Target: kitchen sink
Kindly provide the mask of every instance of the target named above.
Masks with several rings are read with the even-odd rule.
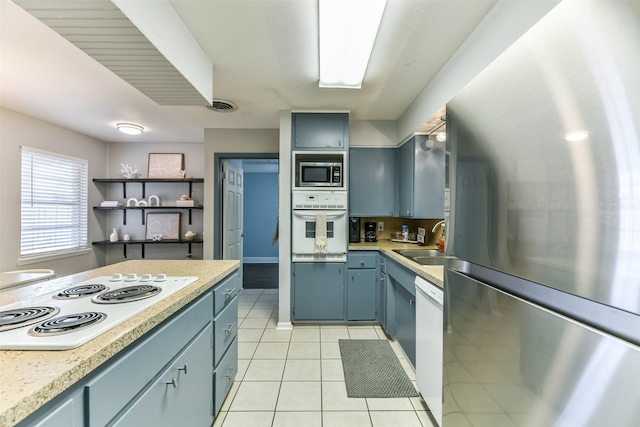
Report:
[[[393,251],[421,265],[444,265],[447,259],[452,258],[444,253],[434,249],[394,249]]]

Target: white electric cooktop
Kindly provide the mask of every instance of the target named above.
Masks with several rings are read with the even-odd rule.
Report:
[[[80,282],[64,289],[24,301],[0,307],[0,350],[64,350],[78,347],[157,303],[197,280],[197,277],[156,275],[116,274],[112,276],[102,276]]]

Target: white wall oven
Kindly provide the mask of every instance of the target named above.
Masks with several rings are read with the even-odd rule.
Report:
[[[348,229],[347,206],[347,192],[343,191],[328,192],[324,191],[295,191],[292,195],[292,205],[293,209],[292,222],[292,262],[346,262],[348,242],[347,233]]]
[[[324,190],[322,189],[337,191],[346,189],[345,176],[345,152],[306,152],[293,152],[293,159],[294,169],[293,176],[293,189],[296,190]]]

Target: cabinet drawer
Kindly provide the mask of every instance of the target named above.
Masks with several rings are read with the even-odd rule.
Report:
[[[149,336],[133,344],[129,352],[105,369],[85,386],[88,412],[89,425],[105,425],[142,389],[188,344],[191,339],[211,321],[213,298],[212,293],[208,293],[190,306],[179,312],[163,326],[151,332]]]
[[[113,425],[118,427],[151,425],[156,426],[173,426],[180,425],[187,416],[191,425],[210,425],[212,421],[209,406],[212,399],[211,390],[207,386],[210,382],[207,377],[211,374],[211,355],[210,336],[212,332],[210,323],[179,356],[174,360],[133,404]]]
[[[218,285],[214,289],[214,315],[217,315],[223,307],[229,303],[238,293],[241,286],[238,273],[236,272],[226,278]]]
[[[229,345],[237,335],[238,327],[238,298],[234,298],[227,306],[214,320],[214,364],[217,365]]]
[[[377,254],[376,250],[371,252],[348,252],[348,268],[351,269],[363,268],[367,269],[372,268],[376,268],[377,264]]]
[[[214,374],[214,398],[215,402],[214,411],[214,415],[218,414],[232,385],[237,372],[238,360],[238,341],[236,338],[231,344],[227,352],[220,363]]]

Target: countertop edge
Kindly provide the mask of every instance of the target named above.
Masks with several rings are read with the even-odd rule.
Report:
[[[199,262],[213,263],[222,269],[211,272],[208,277],[200,277],[197,281],[128,320],[81,346],[71,350],[53,351],[38,351],[0,350],[0,376],[3,380],[4,388],[0,392],[0,425],[14,425],[28,416],[85,377],[105,362],[221,281],[240,266],[240,262],[216,260],[208,261],[191,261],[182,261],[190,265],[195,265]],[[6,389],[6,373],[16,369],[17,361],[29,356],[37,356],[46,353],[51,358],[64,360],[67,356],[69,366],[53,375],[41,384],[22,384],[18,392]],[[141,264],[135,266],[131,263],[138,263],[142,261],[128,261],[78,274],[82,279],[110,274],[104,270],[135,272],[142,275],[144,271],[139,269]],[[175,276],[184,274],[171,273],[170,268],[166,267],[161,270]],[[122,266],[129,262],[128,268],[113,269],[118,266]],[[30,386],[35,390],[29,391]]]

